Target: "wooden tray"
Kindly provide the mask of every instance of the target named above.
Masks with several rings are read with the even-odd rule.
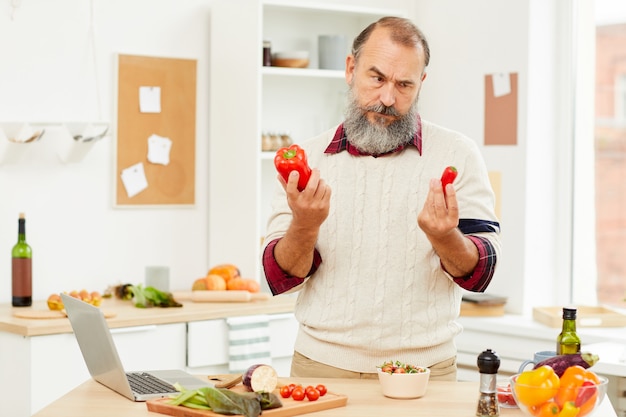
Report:
[[[461,305],[460,316],[465,317],[496,316],[503,316],[505,313],[504,304],[496,305],[484,305],[477,303],[472,302],[462,301]]]
[[[296,401],[290,398],[281,398],[278,390],[274,392],[280,399],[283,405],[281,408],[272,409],[263,411],[262,416],[271,417],[287,417],[300,415],[345,406],[348,400],[347,396],[328,392],[325,396],[321,397],[316,401],[309,401],[306,399],[302,401]],[[146,403],[148,410],[157,413],[178,417],[211,417],[218,416],[222,417],[225,415],[206,410],[198,410],[180,406],[176,406],[168,404],[169,398],[159,398],[161,399],[149,400]],[[233,388],[233,390],[241,392],[246,389],[240,384]]]
[[[248,291],[240,290],[202,290],[200,291],[176,291],[172,293],[173,298],[178,301],[207,302],[246,302],[267,300],[271,298],[270,293],[252,293]]]
[[[626,326],[626,316],[606,307],[582,306],[577,306],[577,327],[621,327]],[[533,310],[533,319],[546,325],[555,328],[562,328],[562,307],[535,307]]]

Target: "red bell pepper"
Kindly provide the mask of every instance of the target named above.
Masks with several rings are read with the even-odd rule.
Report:
[[[308,165],[305,151],[296,144],[279,149],[276,153],[274,160],[275,167],[284,180],[287,182],[290,172],[295,170],[299,173],[298,190],[301,191],[305,188],[311,175],[311,169]]]
[[[443,173],[441,177],[441,181],[444,194],[445,197],[446,195],[446,185],[452,183],[455,179],[457,177],[458,173],[457,169],[453,166],[449,166],[445,168]]]

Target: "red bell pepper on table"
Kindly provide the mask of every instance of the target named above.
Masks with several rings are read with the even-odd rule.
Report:
[[[284,180],[287,182],[290,172],[295,170],[299,173],[298,190],[301,191],[305,188],[311,175],[311,169],[308,165],[305,151],[296,144],[279,149],[276,153],[274,160],[275,167]]]

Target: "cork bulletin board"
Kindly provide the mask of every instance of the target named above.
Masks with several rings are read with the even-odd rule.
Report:
[[[489,74],[485,76],[485,120],[484,145],[517,145],[518,111],[518,73],[507,73],[505,74]],[[505,91],[497,92],[494,83],[495,76],[501,79],[506,78],[507,84]]]
[[[119,54],[118,60],[117,133],[116,156],[116,178],[115,203],[119,206],[180,205],[195,205],[195,162],[196,64],[195,60],[126,55]]]

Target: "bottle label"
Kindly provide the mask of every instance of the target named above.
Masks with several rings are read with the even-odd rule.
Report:
[[[32,258],[12,258],[12,293],[13,297],[32,297]]]

